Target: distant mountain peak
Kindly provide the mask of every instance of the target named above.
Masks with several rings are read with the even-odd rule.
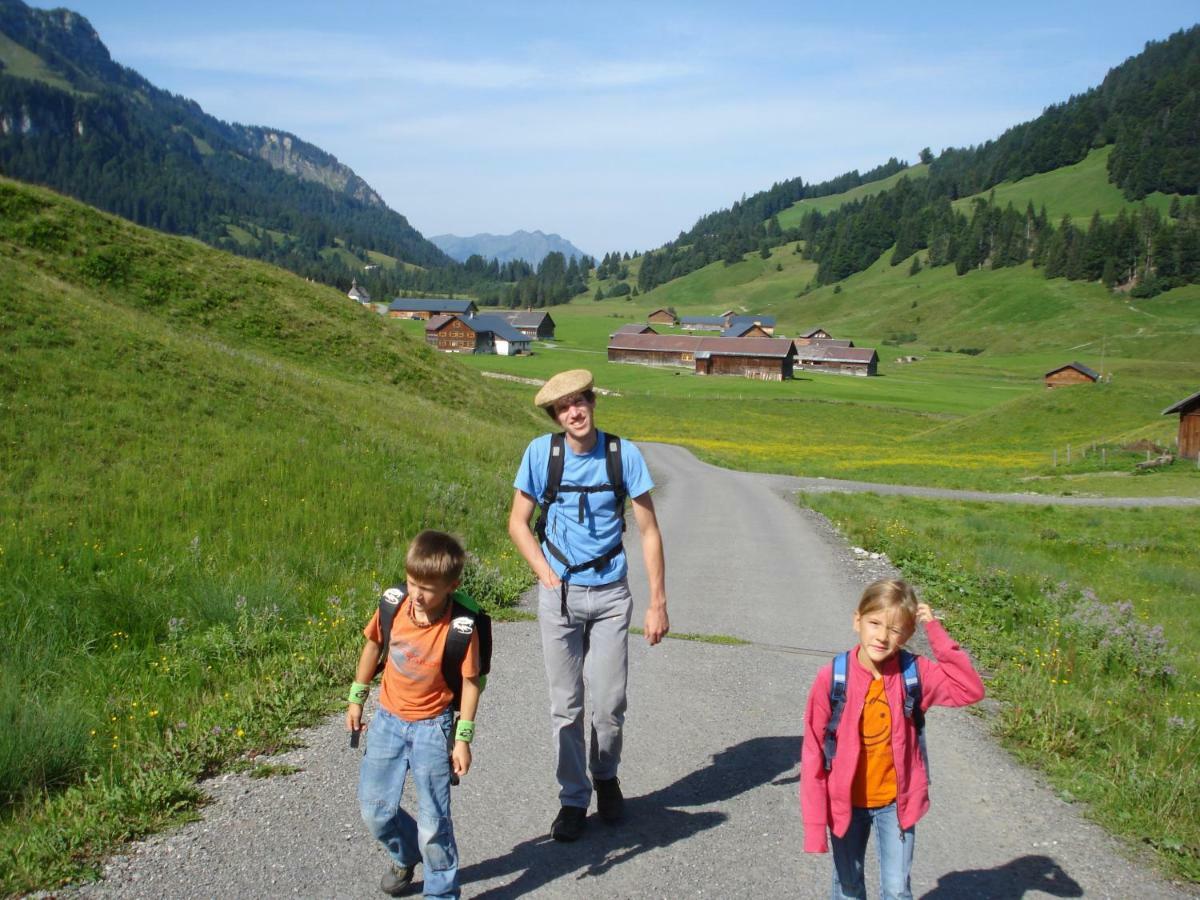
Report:
[[[474,254],[489,260],[495,257],[502,263],[520,259],[536,266],[550,253],[559,252],[569,259],[577,259],[587,254],[557,233],[546,234],[540,230],[529,231],[519,230],[506,235],[496,235],[488,233],[479,233],[467,238],[447,233],[427,238],[450,257],[462,262]]]

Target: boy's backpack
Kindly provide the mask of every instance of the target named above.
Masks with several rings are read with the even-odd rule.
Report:
[[[570,575],[589,569],[601,570],[623,551],[623,535],[625,528],[624,510],[627,493],[624,480],[620,437],[604,432],[607,483],[597,485],[562,485],[565,462],[565,433],[552,434],[551,439],[545,490],[539,502],[539,516],[535,525],[535,532],[538,539],[556,559],[566,567],[562,580],[562,593],[563,613],[566,614],[566,586]],[[579,493],[578,520],[583,521],[586,494],[611,491],[616,498],[616,512],[621,524],[621,536],[613,547],[593,559],[573,565],[565,554],[549,540],[546,533],[549,509],[561,493]]]
[[[926,772],[927,780],[931,781],[925,734],[925,715],[921,707],[922,695],[917,656],[902,649],[898,660],[904,687],[904,716],[911,720],[917,732],[919,749]],[[825,771],[830,772],[837,748],[836,734],[846,703],[847,680],[850,650],[834,657],[830,693],[830,715],[825,731],[823,749]]]
[[[462,688],[461,664],[467,653],[472,635],[478,632],[481,689],[485,686],[492,655],[492,625],[490,617],[473,599],[463,592],[455,590],[451,596],[451,619],[442,656],[442,674],[453,695],[453,710],[458,713],[461,704]],[[395,586],[384,591],[379,602],[379,622],[382,650],[376,669],[378,675],[385,668],[390,639],[390,633],[396,613],[407,595],[406,586]]]

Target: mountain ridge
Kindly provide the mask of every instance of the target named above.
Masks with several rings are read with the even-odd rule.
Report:
[[[546,234],[540,230],[529,231],[519,230],[506,235],[480,233],[467,237],[450,234],[433,235],[427,238],[453,259],[464,263],[471,255],[478,255],[487,260],[495,258],[501,263],[522,260],[536,267],[550,252],[561,252],[566,259],[579,259],[587,254],[557,233]]]

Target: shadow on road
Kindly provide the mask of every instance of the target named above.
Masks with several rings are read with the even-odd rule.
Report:
[[[514,881],[476,895],[489,898],[519,897],[566,876],[579,880],[599,876],[644,852],[669,845],[721,824],[729,818],[725,813],[713,810],[689,812],[685,808],[720,803],[766,783],[797,766],[800,736],[756,737],[716,753],[709,764],[665,787],[644,796],[626,798],[626,823],[615,827],[605,827],[595,815],[590,816],[584,837],[575,844],[558,844],[545,835],[522,842],[504,856],[478,863],[459,871],[463,885],[517,875]],[[551,815],[545,822],[548,831]]]
[[[975,900],[1021,900],[1028,891],[1036,891],[1056,897],[1083,897],[1083,888],[1062,869],[1056,861],[1047,856],[1031,855],[1018,858],[993,869],[952,872],[941,877],[934,889],[923,895],[922,900],[961,900],[966,897]]]

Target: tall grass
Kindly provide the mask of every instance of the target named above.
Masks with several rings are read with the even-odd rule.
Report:
[[[0,182],[0,534],[0,893],[50,887],[90,871],[113,844],[191,814],[198,796],[193,781],[240,756],[273,749],[290,729],[336,706],[361,646],[361,632],[382,586],[400,577],[405,541],[424,526],[458,533],[473,554],[469,587],[493,607],[511,602],[529,577],[503,536],[511,472],[526,439],[540,427],[532,411],[329,290],[275,270],[145,231],[43,192]]]

